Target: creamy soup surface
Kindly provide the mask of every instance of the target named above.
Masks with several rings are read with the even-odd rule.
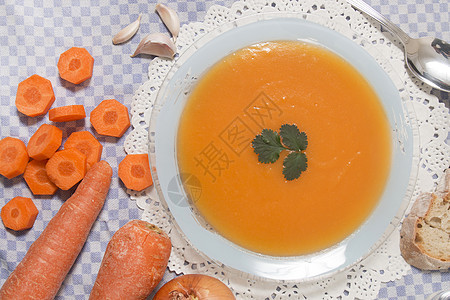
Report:
[[[278,256],[304,255],[324,249],[343,240],[363,223],[377,205],[386,184],[391,162],[391,139],[388,121],[377,95],[365,79],[351,65],[335,54],[318,46],[296,41],[275,41],[253,45],[235,52],[221,60],[205,73],[194,88],[182,113],[177,136],[177,156],[180,173],[186,174],[186,190],[190,193],[192,201],[207,223],[223,236],[243,248],[263,254]],[[287,181],[281,172],[286,150],[274,164],[260,164],[251,144],[252,139],[265,128],[278,131],[282,124],[295,124],[308,136],[308,146],[305,152],[308,160],[307,170],[296,180]],[[190,176],[200,181],[200,189],[193,189],[189,182]]]

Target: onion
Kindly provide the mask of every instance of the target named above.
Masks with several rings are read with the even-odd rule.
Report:
[[[196,300],[206,299],[211,300],[235,300],[235,297],[229,288],[219,280],[211,276],[196,274],[187,274],[174,278],[161,287],[152,300],[181,300],[185,299]]]

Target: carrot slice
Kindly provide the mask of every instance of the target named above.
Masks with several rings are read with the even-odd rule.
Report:
[[[68,190],[81,180],[85,176],[86,172],[86,156],[78,150],[74,148],[68,149],[61,150],[55,153],[48,161],[46,165],[46,169],[47,175],[52,182],[57,186],[63,190]]]
[[[5,226],[6,227],[11,229],[17,231],[28,229],[32,227],[38,214],[38,210],[33,202],[30,198],[17,196],[10,200],[1,210],[1,218]]]
[[[119,163],[118,172],[119,177],[128,189],[137,191],[141,191],[146,188],[153,184],[151,173],[149,165],[148,154],[129,154]]]
[[[59,71],[60,77],[74,84],[78,84],[92,77],[93,67],[94,63],[94,59],[86,49],[77,47],[72,47],[66,51],[61,54],[57,64],[57,67]]]
[[[45,166],[46,166],[48,160],[31,160],[28,164],[25,170],[24,176],[23,176],[27,184],[34,195],[53,195],[57,191],[58,187],[48,178]]]
[[[27,147],[28,155],[32,158],[38,160],[42,160],[49,159],[57,150],[60,146],[62,141],[62,130],[52,125],[46,124],[42,124],[38,129],[31,137],[28,143]]]
[[[72,196],[63,204],[57,213],[50,221],[39,237],[31,246],[23,259],[5,281],[0,289],[0,299],[54,299],[65,278],[80,252],[98,215],[104,204],[111,182],[112,170],[106,161],[101,161],[91,168]]]
[[[32,117],[45,114],[49,109],[55,100],[54,92],[50,81],[36,74],[34,74],[26,79],[19,83],[16,96],[15,104],[18,110],[22,113],[28,116]]]
[[[90,121],[92,125],[99,134],[116,137],[121,137],[126,131],[130,125],[130,121],[127,107],[122,104],[115,99],[111,99],[102,101],[90,114]]]
[[[0,174],[10,179],[24,173],[26,167],[28,162],[29,158],[26,147],[23,141],[16,138],[10,137],[4,137],[0,142]]]
[[[76,148],[86,156],[88,167],[90,167],[95,163],[99,161],[101,157],[103,146],[98,141],[90,132],[86,131],[81,131],[77,132],[74,132],[69,136],[64,144],[64,149]]]
[[[49,120],[55,122],[66,122],[70,121],[79,120],[85,118],[86,116],[85,110],[83,105],[69,105],[67,106],[57,107],[50,110],[49,111]]]

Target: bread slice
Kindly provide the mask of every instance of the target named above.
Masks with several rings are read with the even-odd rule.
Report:
[[[447,169],[443,181],[438,187],[435,193],[431,193],[421,194],[416,200],[408,216],[404,219],[400,234],[400,247],[401,253],[406,262],[415,267],[425,270],[429,270],[450,269],[450,194],[449,190],[450,182],[450,169]]]

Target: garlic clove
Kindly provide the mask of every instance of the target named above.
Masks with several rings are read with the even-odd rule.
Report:
[[[112,40],[113,44],[118,44],[126,42],[134,36],[139,28],[140,25],[141,13],[138,17],[138,19],[122,29],[114,36]]]
[[[168,29],[172,35],[174,42],[177,38],[180,30],[180,23],[179,18],[176,12],[172,9],[163,4],[160,3],[156,5],[155,10],[159,15],[161,19]]]
[[[137,47],[134,53],[131,57],[135,57],[139,54],[145,54],[169,58],[173,58],[176,52],[176,47],[174,43],[169,36],[162,33],[154,33],[146,36],[142,40]]]

